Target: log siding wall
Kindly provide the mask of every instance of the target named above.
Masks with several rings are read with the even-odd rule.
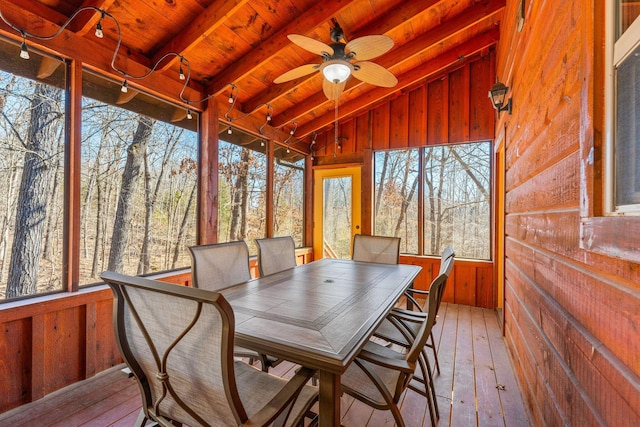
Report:
[[[506,169],[505,220],[505,334],[534,424],[540,426],[640,425],[640,266],[637,262],[639,218],[611,219],[593,216],[601,209],[595,203],[601,199],[602,118],[602,54],[603,2],[576,0],[563,2],[525,1],[525,23],[521,33],[516,30],[518,0],[508,0],[497,51],[497,74],[511,89],[513,116],[503,113],[496,127],[497,144],[504,144]],[[615,223],[626,223],[626,229],[615,231]],[[596,163],[586,159],[593,147]],[[590,246],[589,234],[601,243]],[[628,237],[615,239],[621,232]],[[606,246],[612,256],[602,250]],[[635,249],[628,243],[635,240]]]

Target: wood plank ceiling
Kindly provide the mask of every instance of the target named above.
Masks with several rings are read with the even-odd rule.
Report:
[[[189,87],[216,97],[223,115],[228,105],[231,83],[237,87],[237,101],[229,117],[237,117],[250,113],[257,123],[264,121],[268,103],[273,111],[272,127],[289,129],[295,121],[297,138],[330,128],[335,120],[335,101],[328,101],[322,90],[322,74],[317,72],[286,83],[274,84],[273,80],[284,72],[307,63],[321,63],[321,58],[290,42],[287,34],[300,34],[329,44],[332,17],[343,27],[346,41],[367,35],[384,34],[394,39],[394,48],[372,61],[390,70],[398,78],[399,84],[392,88],[381,88],[364,83],[351,76],[339,101],[339,116],[341,120],[359,113],[384,100],[392,97],[479,53],[485,52],[498,41],[505,0],[148,0],[2,0],[0,9],[5,17],[21,23],[29,31],[37,34],[39,29],[60,28],[79,7],[91,6],[103,10],[117,19],[121,30],[122,51],[127,53],[127,66],[146,70],[166,55],[155,71],[177,81],[181,63],[178,54],[187,59],[191,71]],[[88,11],[77,15],[65,30],[70,41],[86,40],[89,47],[101,42],[112,50],[117,40],[116,25],[103,19],[104,39],[95,39],[94,30],[101,13]],[[109,49],[93,49],[93,54],[105,57],[91,60],[96,64],[110,64]],[[7,33],[16,32],[1,22],[0,29]],[[196,100],[201,93],[193,92],[186,99]],[[191,104],[196,110],[202,106]]]

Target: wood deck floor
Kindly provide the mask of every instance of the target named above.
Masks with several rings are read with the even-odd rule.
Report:
[[[434,332],[437,345],[441,371],[434,379],[440,412],[438,427],[451,426],[469,427],[474,426],[489,426],[524,427],[530,424],[505,346],[495,312],[490,310],[450,304],[442,304]],[[128,377],[116,367],[89,379],[65,388],[36,401],[0,415],[0,426],[132,426],[140,409],[139,391],[134,379]],[[390,412],[374,410],[346,395],[342,399],[342,423],[345,427],[354,426],[361,427],[390,426],[394,424]],[[425,398],[410,390],[403,396],[401,410],[408,427],[430,426]],[[283,363],[272,370],[275,375],[291,376],[295,365]]]

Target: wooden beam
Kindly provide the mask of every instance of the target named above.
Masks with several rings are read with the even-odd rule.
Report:
[[[116,80],[122,80],[122,75],[112,69],[111,64],[116,43],[112,40],[89,38],[83,37],[65,28],[58,37],[45,41],[28,39],[28,45],[36,45],[44,51],[82,62],[85,67]],[[9,2],[2,2],[2,14],[13,24],[21,28],[30,29],[37,23],[39,34],[54,34],[67,19],[58,24],[60,14],[50,10],[46,13],[35,13],[22,7]],[[146,90],[151,94],[173,102],[180,102],[179,95],[183,86],[182,82],[176,79],[168,77],[158,72],[154,72],[144,80]],[[151,62],[146,57],[122,46],[116,59],[116,67],[131,75],[143,75],[149,71]],[[194,111],[201,111],[202,106],[193,101],[201,99],[202,86],[192,79],[184,93],[185,97],[192,101],[191,106]],[[21,37],[16,31],[0,20],[0,34],[19,41]],[[27,4],[31,4],[33,0],[27,0]]]
[[[226,20],[230,16],[250,1],[248,0],[216,0],[202,13],[182,31],[155,54],[151,63],[155,63],[167,53],[174,52],[185,55],[199,43],[203,39],[214,33]],[[180,59],[176,56],[172,56],[162,63],[161,71],[166,71]]]
[[[405,2],[395,9],[351,36],[351,39],[373,34],[385,34],[403,25],[411,18],[426,12],[434,5],[443,0],[414,0]],[[249,107],[255,108],[255,106],[268,103],[272,103],[288,93],[316,76],[316,72],[305,77],[281,84],[275,84],[245,103]],[[266,48],[276,53],[268,57],[277,56],[284,46],[270,46]],[[293,27],[289,33],[296,33],[296,30],[303,30],[297,32],[299,35],[309,31],[305,27],[299,28]],[[251,55],[247,55],[245,61],[250,64],[254,58],[252,50]],[[232,75],[230,77],[242,77],[245,75]],[[255,65],[243,65],[248,69]],[[262,44],[260,50],[256,53],[259,55],[262,50]],[[255,66],[262,66],[261,62]],[[290,44],[287,38],[285,43]],[[329,20],[330,16],[323,20]]]
[[[395,67],[416,56],[428,49],[441,43],[465,30],[486,20],[490,20],[504,9],[504,0],[491,0],[485,3],[479,3],[460,14],[405,44],[387,53],[376,62],[386,68]],[[296,119],[318,108],[323,104],[327,104],[327,108],[331,108],[333,101],[328,101],[321,90],[313,96],[306,98],[304,102],[299,103],[280,114],[273,117],[274,126]],[[351,90],[365,84],[359,80],[352,78],[345,91]],[[258,98],[254,102],[272,102],[274,101]],[[425,68],[421,66],[417,68]]]
[[[52,58],[47,56],[43,56],[38,69],[37,76],[38,79],[45,79],[51,76],[59,66],[63,64],[60,60]]]
[[[339,120],[354,115],[364,110],[378,101],[412,85],[416,82],[438,73],[465,58],[473,55],[496,43],[499,38],[499,32],[496,28],[451,49],[418,67],[412,69],[398,77],[398,85],[393,88],[377,88],[366,93],[360,97],[339,107]],[[297,129],[297,133],[302,137],[333,123],[335,119],[334,112],[330,111],[312,121],[306,123]]]
[[[311,33],[316,27],[329,21],[335,15],[352,5],[342,0],[324,0],[300,15],[296,19],[285,26],[250,52],[244,55],[242,59],[232,64],[213,78],[216,83],[211,88],[211,93],[218,94],[225,89],[227,84],[236,82],[260,68],[273,57],[280,55],[280,51],[291,44],[286,35],[293,34],[299,34],[303,35]]]
[[[93,30],[96,24],[100,21],[101,15],[100,13],[96,12],[85,11],[77,16],[69,25],[69,30],[79,35],[83,35]],[[116,0],[85,0],[78,9],[85,7],[95,7],[96,9],[107,10]]]
[[[139,93],[140,92],[136,90],[129,87],[127,92],[120,92],[118,98],[116,102],[117,105],[122,105],[126,104],[136,97]]]

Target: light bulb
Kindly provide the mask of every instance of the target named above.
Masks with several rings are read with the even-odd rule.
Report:
[[[271,115],[272,114],[268,113],[266,118],[267,122],[270,122],[272,119]]]
[[[286,153],[289,154],[290,153],[290,149],[287,147]]]
[[[232,134],[232,128],[230,127],[227,132],[228,134]]]
[[[123,93],[127,93],[128,91],[128,85],[127,80],[124,80],[121,88],[121,92]]]
[[[322,71],[325,77],[329,82],[336,83],[341,83],[345,81],[351,74],[351,70],[349,66],[341,62],[335,62],[325,66]]]
[[[180,64],[179,73],[179,79],[181,80],[185,80],[186,78],[185,74],[184,74],[182,66]]]
[[[30,57],[27,46],[25,41],[23,40],[22,44],[21,45],[20,58],[27,60],[31,58]]]
[[[265,144],[264,140],[261,140],[261,147],[264,147],[265,145]]]
[[[102,26],[100,20],[96,25],[95,36],[98,38],[103,38],[103,31]]]
[[[233,96],[231,93],[229,96],[228,102],[229,104],[233,104],[234,101]]]
[[[192,114],[190,109],[187,110],[186,118],[190,120],[192,119]]]

